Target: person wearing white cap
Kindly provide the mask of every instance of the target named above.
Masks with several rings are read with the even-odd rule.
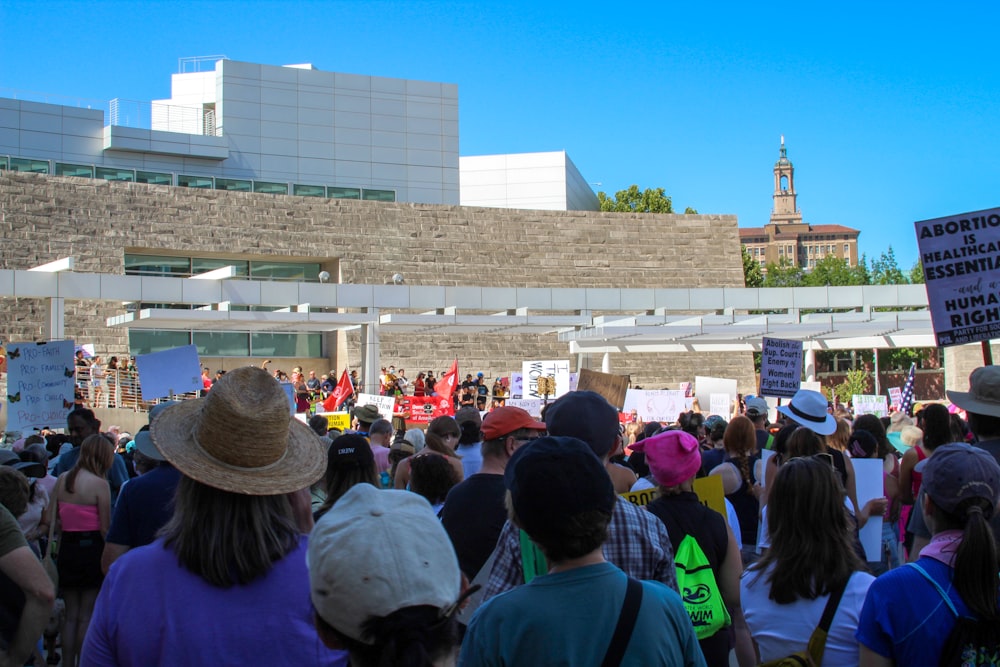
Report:
[[[412,492],[397,490],[380,490],[363,483],[352,487],[317,523],[311,533],[307,555],[314,620],[319,635],[328,647],[348,649],[353,667],[393,665],[446,667],[454,664],[458,642],[458,626],[454,617],[462,597],[462,579],[457,559],[447,535],[427,501]]]

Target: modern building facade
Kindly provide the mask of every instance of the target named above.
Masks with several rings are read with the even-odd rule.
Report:
[[[590,186],[565,151],[460,157],[461,205],[520,209],[600,211],[598,199]]]
[[[764,268],[768,263],[777,264],[783,262],[809,270],[820,260],[830,255],[847,260],[849,266],[856,266],[858,261],[858,242],[859,230],[840,225],[814,225],[804,222],[798,205],[794,179],[794,168],[787,156],[787,150],[782,136],[779,158],[774,167],[774,203],[769,223],[763,227],[740,228],[740,239],[751,255]]]

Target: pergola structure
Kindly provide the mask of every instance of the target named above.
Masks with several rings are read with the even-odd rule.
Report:
[[[119,302],[127,313],[107,319],[108,327],[221,331],[322,332],[361,329],[364,382],[371,387],[378,381],[380,333],[553,335],[567,344],[569,353],[578,355],[603,354],[602,370],[609,370],[609,354],[639,352],[723,352],[760,350],[762,337],[801,340],[805,349],[807,380],[814,374],[814,350],[936,346],[923,285],[769,288],[538,288],[352,284],[260,281],[233,277],[225,272],[207,277],[177,278],[72,272],[72,260],[62,260],[33,270],[0,270],[0,298],[38,298],[48,301],[45,338],[64,338],[64,303],[66,299]],[[165,303],[192,306],[188,309],[134,309],[139,303]],[[256,306],[278,310],[252,310]]]

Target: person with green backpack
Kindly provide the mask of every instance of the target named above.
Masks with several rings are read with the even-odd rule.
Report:
[[[700,502],[691,485],[702,465],[698,441],[688,433],[678,430],[666,430],[636,443],[632,450],[644,452],[653,477],[660,488],[660,496],[645,506],[647,510],[660,519],[666,527],[672,543],[678,584],[683,602],[697,635],[702,652],[709,667],[728,667],[730,650],[735,637],[736,658],[741,667],[748,667],[757,663],[752,640],[741,610],[739,580],[742,569],[740,546],[723,516]]]

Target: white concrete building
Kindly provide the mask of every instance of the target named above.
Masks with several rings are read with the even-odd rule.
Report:
[[[565,151],[460,157],[461,205],[501,208],[559,210],[599,210],[599,201],[590,186]]]

